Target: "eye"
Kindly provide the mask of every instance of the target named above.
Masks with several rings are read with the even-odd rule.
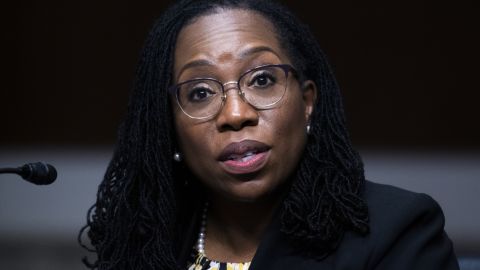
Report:
[[[190,88],[189,88],[187,97],[189,102],[203,102],[216,95],[218,93],[211,88],[207,85],[197,85]]]
[[[277,80],[275,76],[269,72],[267,71],[263,70],[256,73],[252,74],[248,84],[249,87],[260,88],[266,88],[270,87],[275,84]]]

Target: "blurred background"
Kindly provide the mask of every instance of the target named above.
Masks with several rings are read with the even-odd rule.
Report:
[[[44,161],[52,164],[58,169],[58,180],[50,186],[35,186],[14,175],[0,175],[0,269],[84,269],[80,261],[87,253],[77,245],[77,233],[85,223],[87,210],[94,203],[96,191],[111,156],[117,128],[124,114],[137,59],[144,39],[154,20],[171,1],[93,1],[28,0],[11,3],[3,8],[2,23],[2,84],[0,92],[0,167],[20,166],[27,162]],[[457,254],[465,257],[480,256],[480,148],[478,63],[480,59],[478,49],[479,9],[471,2],[455,1],[444,5],[438,2],[421,0],[401,1],[327,1],[314,4],[309,1],[281,1],[291,8],[312,28],[335,71],[344,99],[352,140],[364,159],[368,179],[430,194],[443,208],[446,218],[446,230],[454,242]]]

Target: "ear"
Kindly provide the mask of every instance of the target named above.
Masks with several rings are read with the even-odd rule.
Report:
[[[313,111],[316,102],[317,94],[317,88],[315,83],[311,80],[307,80],[303,82],[301,86],[302,90],[303,99],[305,106],[305,113],[306,121],[308,122],[310,121],[310,117]]]

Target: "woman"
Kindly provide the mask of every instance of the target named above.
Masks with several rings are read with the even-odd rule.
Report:
[[[92,208],[85,228],[98,256],[96,263],[88,265],[93,269],[458,269],[451,242],[443,231],[443,216],[439,207],[430,197],[365,181],[361,159],[351,146],[346,127],[338,88],[321,50],[309,30],[284,8],[269,1],[228,0],[224,1],[180,1],[164,13],[149,35],[139,65],[126,119],[120,131],[118,145],[99,190],[97,202]]]

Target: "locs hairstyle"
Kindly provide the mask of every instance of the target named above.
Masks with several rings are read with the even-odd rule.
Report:
[[[363,234],[368,232],[368,213],[366,204],[361,196],[365,180],[362,162],[357,152],[352,149],[345,122],[341,99],[335,79],[322,51],[308,27],[301,23],[289,10],[274,2],[253,0],[185,0],[176,3],[166,11],[154,25],[147,38],[137,69],[126,119],[120,128],[115,152],[98,191],[97,200],[88,213],[87,224],[79,234],[79,242],[86,231],[97,258],[93,264],[84,259],[85,264],[92,269],[179,269],[178,260],[179,246],[183,217],[192,217],[202,198],[187,192],[183,184],[187,180],[195,182],[188,169],[174,164],[172,158],[176,143],[170,99],[167,89],[172,83],[173,58],[177,36],[181,29],[197,17],[218,12],[222,9],[240,8],[257,12],[272,22],[276,29],[279,42],[285,50],[299,73],[300,80],[311,79],[316,83],[319,93],[311,119],[311,131],[304,155],[293,177],[289,192],[281,208],[282,232],[299,248],[318,258],[326,255],[335,248],[345,231],[349,230]]]

